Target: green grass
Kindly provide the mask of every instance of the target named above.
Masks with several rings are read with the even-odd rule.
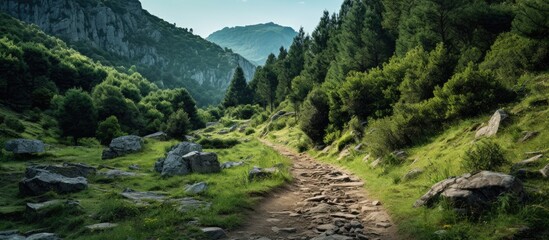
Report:
[[[197,227],[186,222],[197,220],[200,226],[216,226],[228,229],[233,229],[241,224],[247,209],[251,209],[261,195],[291,180],[289,173],[285,170],[268,179],[250,182],[247,177],[248,171],[255,166],[268,167],[281,163],[288,166],[290,161],[253,138],[237,131],[226,135],[213,134],[215,138],[224,139],[232,138],[247,139],[234,147],[226,149],[207,149],[203,150],[217,152],[220,162],[246,160],[246,165],[224,170],[216,174],[195,174],[163,178],[153,170],[154,163],[165,154],[166,150],[178,143],[174,141],[161,142],[147,139],[143,151],[111,160],[101,160],[102,146],[66,146],[59,143],[52,143],[46,153],[31,157],[17,158],[4,152],[4,156],[0,163],[0,221],[0,230],[18,229],[23,232],[43,228],[48,231],[56,233],[65,238],[72,239],[148,239],[202,238]],[[129,171],[128,167],[133,164],[140,165],[139,177],[117,179],[113,180],[98,176],[88,178],[90,184],[87,190],[77,193],[61,195],[50,192],[38,197],[24,197],[19,195],[18,184],[29,162],[44,164],[60,164],[64,162],[85,163],[96,167],[103,166]],[[124,189],[129,188],[139,191],[153,191],[167,194],[169,198],[190,197],[183,191],[186,185],[203,181],[208,184],[208,190],[194,197],[200,200],[211,202],[211,208],[180,213],[172,205],[153,202],[146,206],[137,206],[122,198],[120,194]],[[74,210],[63,206],[58,206],[44,215],[33,218],[26,215],[23,208],[27,202],[40,202],[53,199],[79,200],[82,208]],[[120,224],[117,228],[103,232],[92,232],[85,230],[84,226],[104,221],[112,221]],[[41,135],[43,130],[40,126],[24,121],[27,128],[23,136],[33,138]]]
[[[549,237],[549,231],[546,227],[549,222],[549,186],[546,179],[522,181],[530,198],[525,204],[519,204],[503,197],[479,219],[468,219],[458,216],[443,202],[432,208],[412,208],[413,203],[435,183],[448,177],[460,175],[467,172],[462,163],[466,152],[473,146],[476,126],[490,119],[490,114],[476,118],[463,120],[450,124],[441,132],[420,145],[405,149],[409,156],[400,165],[387,165],[372,169],[369,163],[375,160],[371,158],[366,163],[364,159],[367,153],[354,151],[351,147],[351,156],[337,161],[341,142],[347,142],[345,138],[335,141],[328,152],[309,150],[310,154],[321,161],[344,167],[366,181],[366,187],[370,198],[380,200],[388,211],[397,225],[402,237],[416,239],[498,239],[534,237],[542,239]],[[505,121],[497,135],[491,140],[501,146],[504,156],[509,162],[503,165],[499,170],[506,173],[510,172],[512,164],[528,158],[525,152],[549,150],[549,109],[543,104],[549,97],[549,88],[546,81],[539,81],[543,86],[536,86],[535,91],[520,102],[506,107],[511,116]],[[296,126],[270,132],[266,138],[271,141],[284,144],[296,149],[304,135]],[[425,170],[417,178],[401,182],[402,177],[411,170],[418,168]],[[519,143],[524,131],[540,131],[538,136],[526,142]],[[533,170],[537,170],[549,163],[549,159],[545,155],[537,165],[529,167]],[[525,226],[529,227],[531,235],[515,235]],[[445,230],[446,234],[440,237],[434,233],[439,230]],[[364,139],[364,144],[368,144],[368,140]],[[347,137],[344,132],[342,138]]]

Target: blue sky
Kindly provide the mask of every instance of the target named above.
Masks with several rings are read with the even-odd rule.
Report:
[[[171,23],[176,23],[178,27],[189,28],[193,28],[195,34],[197,34],[205,38],[210,34],[225,27],[251,25],[259,23],[273,22],[285,26],[289,26],[297,30],[302,26],[307,33],[312,32],[318,23],[323,11],[327,10],[331,13],[339,11],[339,8],[343,0],[140,0],[144,9],[157,16]]]

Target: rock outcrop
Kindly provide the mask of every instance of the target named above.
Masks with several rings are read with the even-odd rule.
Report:
[[[64,176],[69,178],[82,177],[88,177],[96,174],[97,169],[88,165],[80,163],[65,163],[62,165],[41,165],[31,166],[26,169],[25,173],[25,177],[30,178],[36,176],[39,172],[46,171]]]
[[[108,149],[105,149],[102,154],[102,159],[110,159],[114,158],[128,154],[138,152],[143,148],[144,143],[142,137],[131,135],[127,135],[129,136],[124,136],[113,139],[110,144]]]
[[[486,137],[490,137],[496,135],[498,131],[502,121],[506,119],[508,116],[506,112],[502,110],[497,110],[493,115],[489,121],[487,126],[485,126],[481,128],[476,132],[475,137],[475,138]]]
[[[473,175],[467,174],[460,177],[453,177],[442,181],[435,184],[428,192],[415,202],[414,207],[427,206],[432,206],[436,201],[440,197],[447,199],[456,209],[462,209],[470,212],[484,209],[496,200],[500,196],[504,194],[512,194],[522,200],[525,194],[521,181],[513,176],[501,173],[487,171],[483,171]]]
[[[145,136],[142,138],[146,138],[153,139],[161,141],[165,141],[169,139],[167,134],[164,132],[160,131],[160,132],[153,133]]]
[[[195,151],[187,154],[182,157],[184,161],[189,163],[191,171],[195,173],[216,173],[221,171],[220,164],[218,160],[217,154],[212,152],[201,152]]]
[[[45,152],[45,147],[43,142],[39,140],[23,139],[12,139],[14,140],[10,140],[5,143],[5,149],[16,154],[32,154],[41,153]]]
[[[30,177],[23,180],[19,183],[19,190],[21,194],[33,196],[38,195],[45,193],[49,191],[54,191],[61,194],[68,193],[77,192],[86,189],[88,185],[87,179],[83,177],[76,177],[74,178],[66,177],[62,175],[45,171],[38,171],[35,176]]]

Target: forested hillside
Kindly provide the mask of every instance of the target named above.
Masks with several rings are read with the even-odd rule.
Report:
[[[543,1],[526,0],[515,3],[508,1],[437,1],[425,0],[406,3],[399,1],[364,1],[346,0],[343,4],[339,13],[330,14],[325,12],[316,28],[309,36],[302,31],[297,35],[288,51],[282,49],[278,55],[270,54],[265,66],[259,69],[249,86],[255,94],[255,102],[272,110],[280,105],[289,104],[298,112],[301,128],[311,139],[315,145],[329,144],[341,137],[341,131],[351,122],[358,123],[357,127],[373,128],[377,131],[366,131],[369,136],[368,148],[377,156],[383,156],[395,150],[414,145],[443,129],[446,124],[458,119],[473,117],[494,110],[498,105],[514,101],[524,94],[524,85],[536,73],[546,71],[549,58],[547,33],[548,29],[547,12],[548,5]]]
[[[114,68],[104,66],[68,47],[63,41],[45,34],[35,26],[31,26],[2,13],[0,17],[0,103],[14,111],[32,116],[32,121],[52,130],[49,137],[55,139],[60,135],[74,138],[75,142],[80,138],[97,136],[103,143],[107,143],[114,137],[125,133],[146,134],[166,129],[181,138],[188,129],[201,127],[205,124],[199,119],[194,100],[185,89],[180,88],[161,90],[132,68],[125,72],[121,72]],[[5,120],[6,125],[2,125],[2,138],[17,137],[25,128],[16,127],[18,119]],[[177,121],[186,121],[182,129],[169,129]],[[61,132],[55,132],[58,122]]]
[[[0,10],[4,11],[14,17],[26,22],[35,24],[45,32],[60,38],[85,55],[105,65],[116,67],[120,66],[129,69],[134,65],[138,72],[160,87],[165,88],[185,87],[201,106],[218,103],[227,87],[235,67],[240,65],[243,69],[248,80],[254,75],[255,66],[240,56],[224,49],[193,34],[191,29],[176,26],[150,14],[141,8],[141,3],[137,0],[106,0],[74,1],[54,0],[24,1],[9,0],[0,2]]]
[[[271,23],[244,26],[230,27],[232,28],[227,27],[211,34],[206,39],[217,44],[222,47],[227,48],[241,55],[252,62],[257,65],[264,65],[270,53],[277,53],[280,48],[283,47],[287,49],[291,44],[293,38],[298,34],[290,27],[284,27],[271,22]]]
[[[293,147],[326,162],[344,167],[361,176],[374,197],[381,199],[402,233],[411,238],[426,239],[545,239],[549,234],[543,226],[549,220],[547,179],[549,167],[547,159],[548,121],[549,4],[543,0],[497,1],[470,0],[456,1],[422,0],[416,1],[366,0],[345,0],[337,13],[324,13],[316,29],[309,35],[301,31],[295,38],[289,49],[281,49],[278,55],[271,54],[247,87],[253,96],[247,99],[230,98],[246,91],[230,88],[225,99],[228,117],[240,117],[250,111],[256,111],[251,122],[262,122],[260,135],[268,140]],[[518,194],[490,192],[497,184],[478,189],[465,187],[467,179],[480,176],[475,174],[494,174],[511,179],[525,189]],[[260,105],[264,110],[245,104],[250,103]]]

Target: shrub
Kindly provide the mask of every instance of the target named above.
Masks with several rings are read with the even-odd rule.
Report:
[[[471,63],[463,72],[455,74],[442,88],[435,91],[435,96],[445,102],[447,106],[445,117],[449,119],[460,117],[470,117],[486,111],[492,109],[496,104],[512,100],[511,92],[503,87],[489,71],[477,70]]]
[[[197,143],[201,145],[202,145],[203,148],[210,149],[225,149],[230,148],[240,143],[238,140],[234,139],[224,139],[214,138],[210,139],[204,138],[199,140]]]
[[[269,115],[265,112],[262,112],[255,114],[252,118],[251,122],[251,126],[254,127],[259,125],[263,123],[269,119]]]
[[[462,165],[464,169],[468,171],[473,172],[484,170],[488,170],[492,171],[496,170],[506,163],[507,161],[500,146],[497,144],[489,140],[483,140],[474,144],[470,149],[466,151],[464,156]]]
[[[137,216],[139,213],[139,209],[135,205],[125,201],[117,199],[112,199],[108,201],[103,201],[99,208],[99,212],[97,213],[97,217],[99,221],[104,222],[116,221],[126,219],[130,217]]]
[[[4,115],[0,115],[0,124],[3,123],[6,117]]]
[[[188,132],[190,128],[190,120],[188,115],[185,111],[181,110],[178,110],[178,111],[172,114],[168,120],[166,129],[166,133],[171,137],[178,139],[182,139]]]
[[[25,127],[21,121],[14,117],[9,116],[5,118],[4,122],[7,127],[18,133],[21,133],[25,131]]]
[[[80,138],[82,139],[78,139],[78,143],[80,146],[91,147],[97,147],[101,145],[99,141],[95,138]]]
[[[261,107],[257,105],[252,105],[246,104],[248,105],[241,105],[234,107],[228,108],[225,113],[225,115],[238,119],[249,119],[256,114],[260,112],[261,112]]]
[[[315,89],[308,95],[301,112],[300,123],[300,127],[303,132],[316,144],[322,144],[325,134],[325,130],[329,123],[329,111],[328,98],[326,94],[321,90]]]
[[[100,123],[96,132],[97,139],[99,140],[101,144],[106,145],[110,143],[113,138],[119,137],[124,135],[126,134],[121,131],[120,125],[117,118],[114,116],[110,116],[102,122]]]
[[[245,135],[250,135],[255,133],[255,130],[252,128],[247,128],[245,131]]]

